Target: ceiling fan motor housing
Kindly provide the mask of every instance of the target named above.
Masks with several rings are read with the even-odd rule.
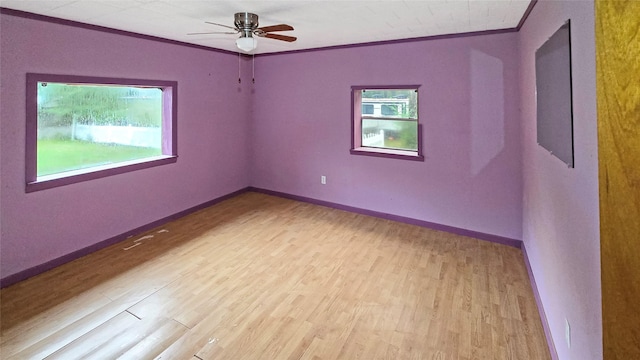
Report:
[[[258,15],[252,13],[244,12],[239,13],[235,13],[234,18],[234,23],[237,29],[239,29],[242,33],[242,37],[252,37],[253,30],[258,29]]]

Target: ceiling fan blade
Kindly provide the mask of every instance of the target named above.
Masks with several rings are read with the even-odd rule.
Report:
[[[296,41],[298,39],[295,37],[282,35],[267,33],[262,36],[264,37],[272,39],[290,42]]]
[[[231,26],[229,26],[222,24],[215,23],[213,22],[205,21],[205,23],[206,23],[219,26],[228,28],[233,30],[237,32],[240,31],[236,28]]]
[[[295,29],[291,26],[286,24],[278,24],[280,25],[276,25],[261,27],[256,30],[260,30],[265,32],[265,33],[269,32],[286,31],[290,31]]]
[[[185,35],[200,35],[217,34],[236,34],[236,32],[200,32],[198,33],[188,33]]]

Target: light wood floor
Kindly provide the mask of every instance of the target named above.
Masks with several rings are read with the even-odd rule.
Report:
[[[1,358],[6,359],[283,359],[550,359],[520,249],[256,193],[246,193],[2,290],[1,293]]]

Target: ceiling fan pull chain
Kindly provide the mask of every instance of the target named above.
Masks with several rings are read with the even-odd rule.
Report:
[[[241,66],[240,53],[238,53],[238,83],[241,83]]]
[[[256,84],[255,83],[255,52],[252,56],[252,83]]]

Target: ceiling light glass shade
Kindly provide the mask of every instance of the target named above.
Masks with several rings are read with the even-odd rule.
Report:
[[[255,38],[251,37],[242,37],[238,39],[237,38],[236,43],[237,47],[241,50],[247,53],[248,53],[254,50],[257,46],[257,41]]]

